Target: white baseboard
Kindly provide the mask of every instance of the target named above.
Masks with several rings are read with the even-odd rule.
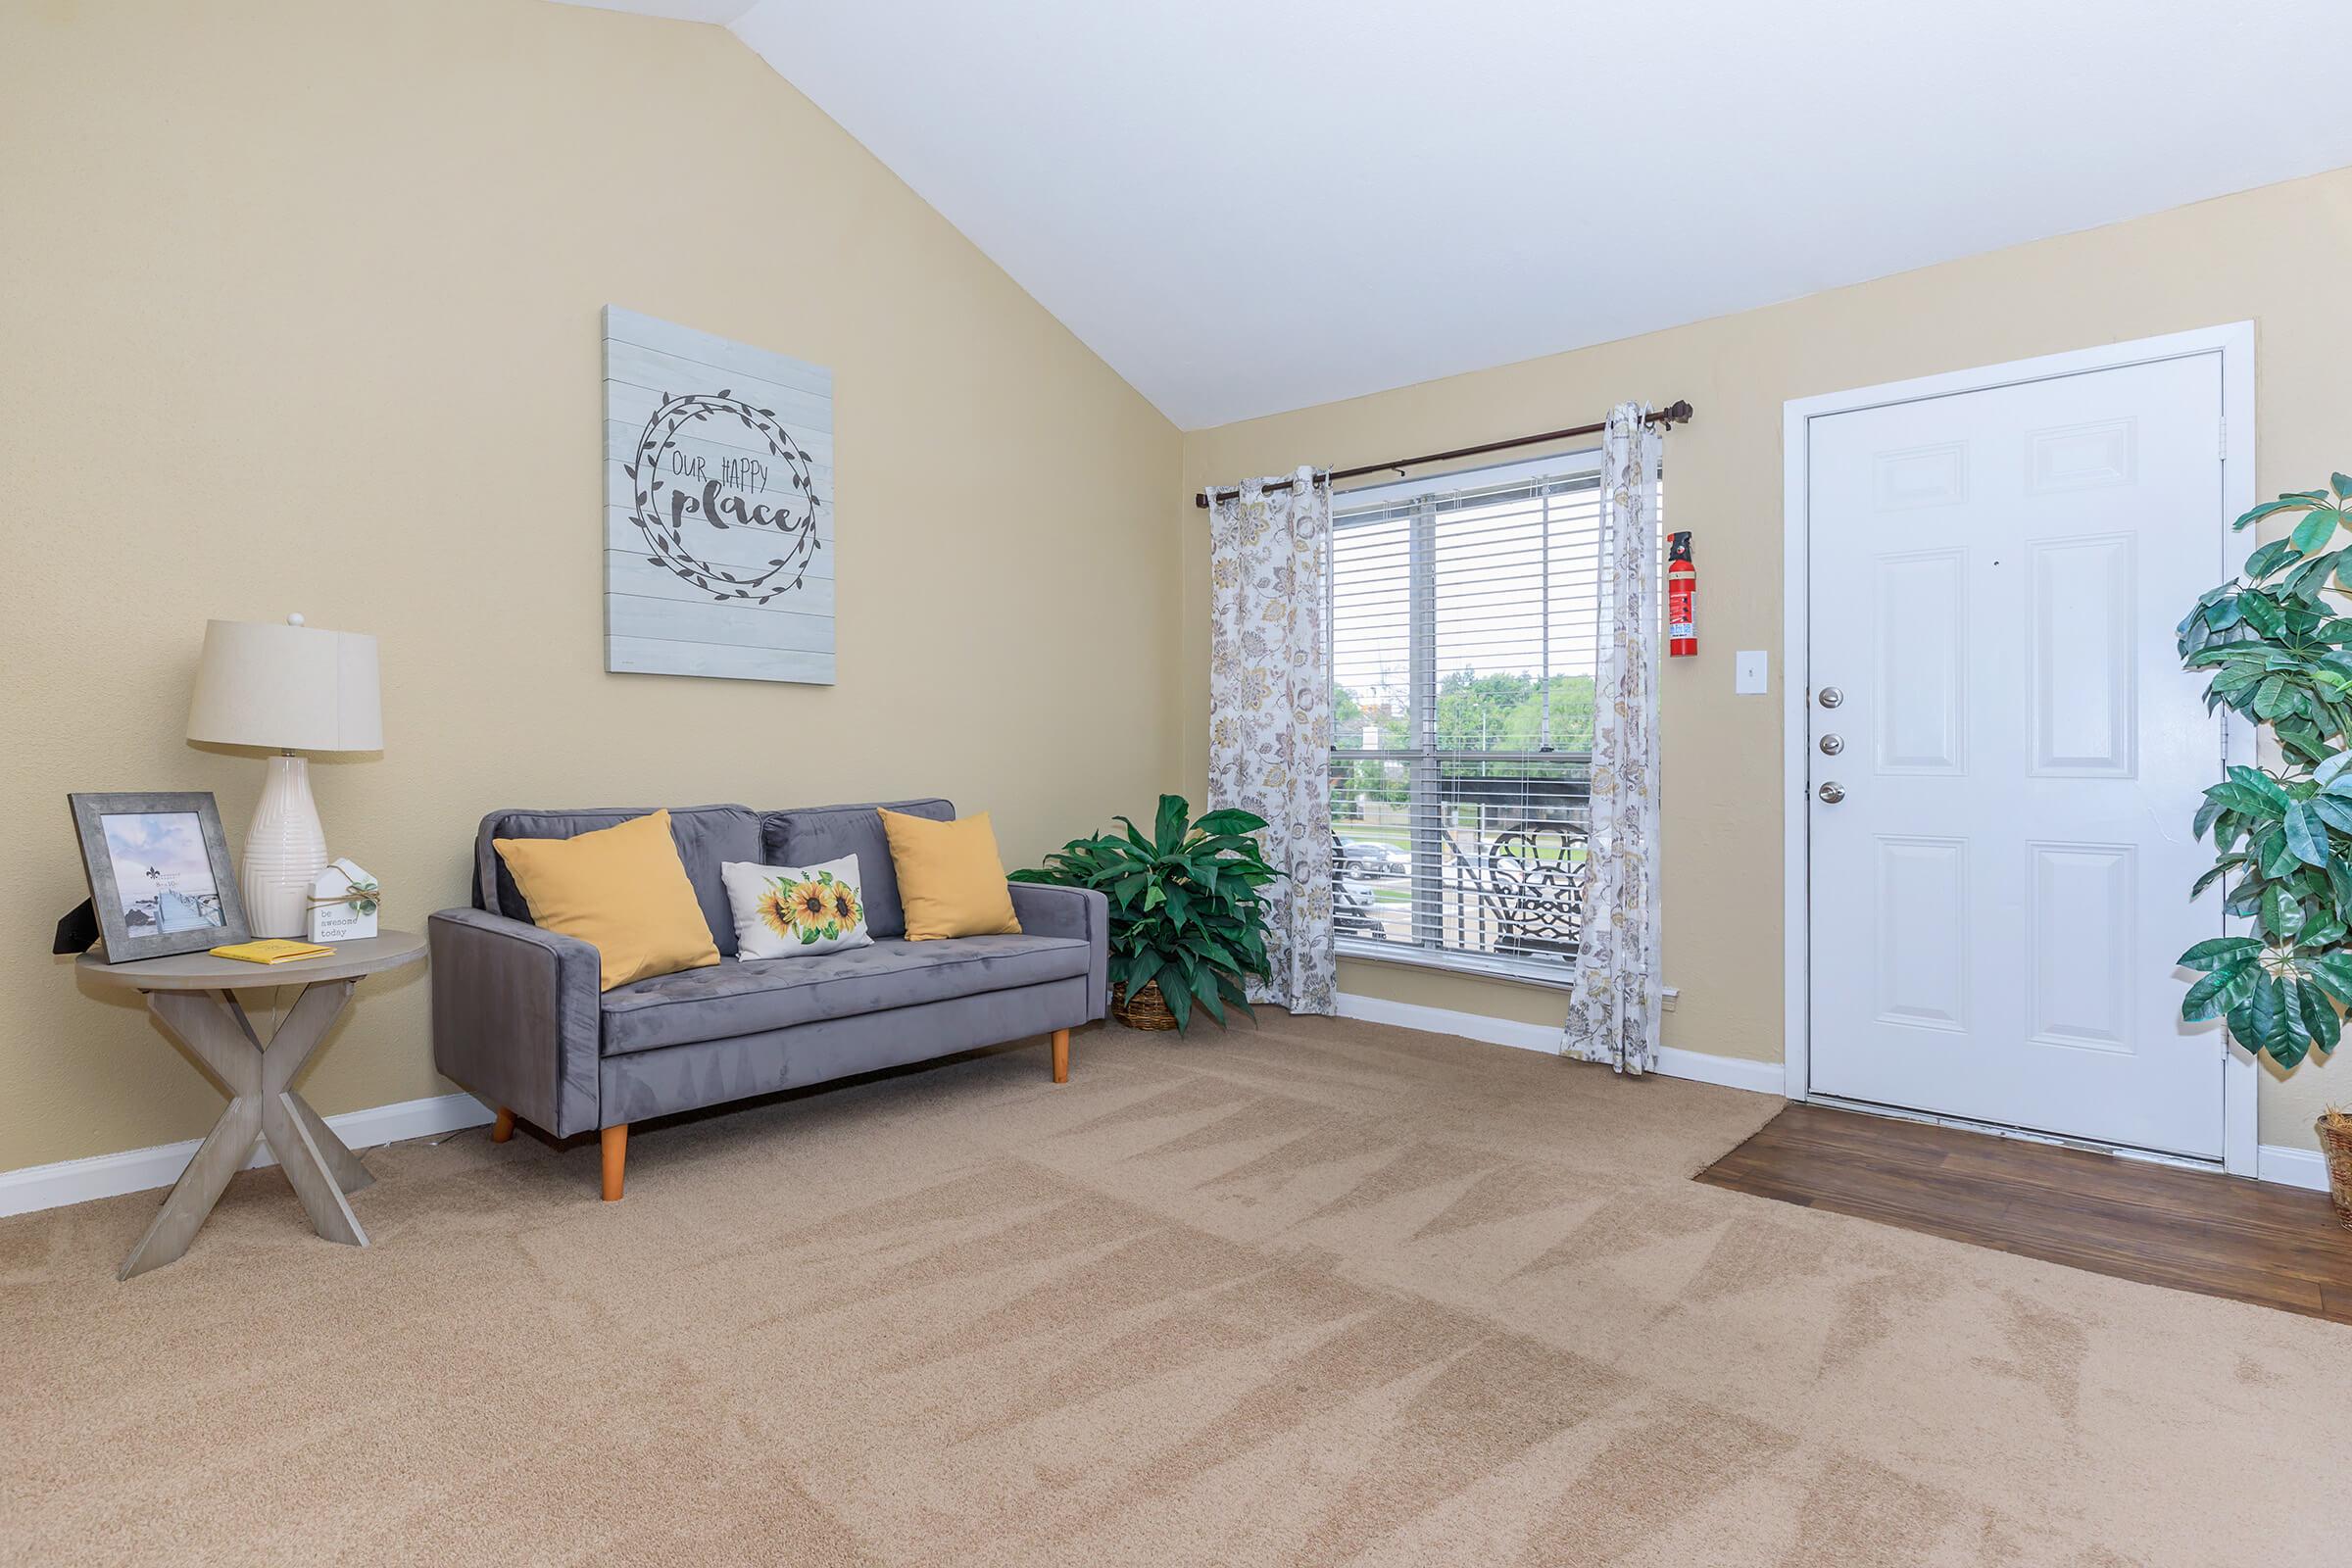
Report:
[[[1346,993],[1338,995],[1338,1015],[1554,1054],[1559,1054],[1560,1026],[1529,1023]],[[1656,1069],[1659,1074],[1781,1097],[1784,1077],[1782,1064],[1725,1057],[1674,1048],[1662,1048]]]
[[[0,1217],[170,1186],[176,1181],[202,1141],[189,1141],[0,1172]],[[325,1121],[354,1151],[490,1123],[494,1113],[470,1095],[461,1093],[416,1100],[325,1117]],[[266,1144],[258,1142],[244,1169],[276,1164]]]
[[[2328,1184],[2325,1158],[2319,1151],[2280,1146],[2264,1145],[2258,1150],[2257,1176],[2259,1180],[2326,1192]]]
[[[1662,1075],[1682,1078],[1785,1099],[1785,1074],[1782,1062],[1764,1062],[1666,1047],[1661,1047],[1656,1070]]]
[[[1337,998],[1340,1016],[1556,1054],[1561,1031],[1559,1028],[1404,1003],[1342,992]]]

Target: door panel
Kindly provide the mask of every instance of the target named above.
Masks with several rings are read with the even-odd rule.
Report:
[[[1871,706],[1879,773],[1964,774],[1967,644],[1966,556],[1955,550],[1879,558],[1875,600],[1878,610],[1877,681],[1882,699]]]
[[[1967,845],[1963,840],[1881,837],[1877,842],[1879,906],[1903,910],[1902,919],[1876,922],[1879,1022],[1958,1031],[1966,1030],[1966,954],[1968,950]]]
[[[2087,539],[2035,541],[2028,544],[2033,600],[2029,622],[2032,645],[2031,701],[2034,747],[2031,769],[2038,777],[2129,777],[2133,773],[2136,724],[2133,655],[2134,539],[2129,534]]]
[[[2223,575],[2220,359],[2209,354],[1815,417],[1810,423],[1810,678],[1842,694],[1840,707],[1810,706],[1811,781],[1843,787],[1836,805],[1810,795],[1811,1089],[1825,1094],[2207,1158],[2222,1156],[2225,1051],[2214,1026],[2180,1023],[2178,953],[2222,928],[2218,900],[2189,904],[2186,890],[2208,859],[2187,824],[2220,763],[2221,728],[2174,659],[2173,621]]]
[[[2137,851],[2132,845],[2029,844],[2032,882],[2028,945],[2034,969],[2026,1020],[2029,1037],[2037,1044],[2131,1052],[2133,981],[2145,978],[2139,967],[2134,915]]]

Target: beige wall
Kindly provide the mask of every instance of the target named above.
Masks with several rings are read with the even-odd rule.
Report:
[[[118,0],[38,0],[0,11],[0,452],[8,471],[0,768],[13,824],[0,831],[0,1170],[198,1135],[219,1102],[133,1007],[86,990],[45,949],[49,923],[83,892],[61,797],[72,789],[212,788],[236,838],[258,790],[259,761],[178,739],[203,619],[307,614],[383,637],[387,751],[317,769],[335,845],[385,876],[397,925],[464,897],[469,827],[492,805],[736,800],[770,806],[935,789],[996,812],[1007,855],[1022,859],[1171,784],[1200,795],[1205,753],[1204,539],[1190,487],[1309,461],[1342,465],[1588,417],[1618,397],[1690,398],[1700,416],[1668,442],[1674,518],[1698,532],[1706,652],[1666,671],[1668,979],[1684,991],[1668,1044],[1760,1060],[1780,1055],[1779,703],[1729,695],[1733,649],[1780,644],[1780,405],[1818,392],[2251,317],[2260,322],[2260,488],[2301,487],[2352,459],[2352,421],[2337,368],[2352,361],[2352,171],[1650,336],[1183,437],[853,141],[723,32],[521,0],[247,0],[187,9]],[[605,675],[601,657],[598,308],[611,301],[833,367],[843,461],[841,683],[833,689]],[[426,1048],[423,977],[370,983],[304,1087],[328,1113],[442,1092]],[[1556,993],[1350,961],[1349,991],[1530,1021],[1557,1019]],[[2300,1145],[2338,1066],[2312,1064],[2265,1090],[2263,1139]]]
[[[2251,318],[2258,323],[2258,484],[2263,495],[2319,484],[2352,463],[2352,295],[2343,267],[2352,250],[2352,169],[1639,338],[1187,435],[1186,487],[1315,463],[1341,466],[1586,420],[1620,399],[1691,400],[1697,418],[1666,443],[1669,505],[1674,526],[1692,529],[1701,584],[1701,654],[1668,663],[1663,679],[1666,980],[1683,994],[1664,1030],[1669,1047],[1778,1061],[1782,1038],[1781,700],[1732,696],[1731,656],[1739,648],[1772,649],[1775,692],[1782,677],[1782,407],[1788,399]],[[1561,1016],[1557,993],[1352,960],[1342,965],[1345,990],[1534,1022]],[[1185,776],[1197,789],[1205,775],[1205,538],[1199,513],[1181,498],[1177,521],[1188,596],[1174,676],[1185,724]],[[2313,1060],[2282,1081],[2266,1066],[2260,1130],[2264,1143],[2312,1146],[2311,1115],[2330,1096],[2352,1102],[2352,1064]]]
[[[1025,859],[1120,810],[1141,811],[1181,767],[1166,650],[1176,642],[1166,507],[1180,480],[1178,432],[867,154],[725,32],[523,0],[241,0],[195,6],[32,0],[0,8],[0,526],[6,532],[0,854],[0,1170],[200,1135],[220,1102],[133,1006],[89,993],[46,950],[52,920],[84,894],[63,797],[69,790],[213,789],[237,841],[262,774],[255,757],[190,748],[179,736],[205,618],[277,618],[289,610],[382,638],[385,752],[316,769],[333,846],[382,874],[396,926],[464,899],[471,828],[495,805],[734,801],[774,807],[936,790],[996,814],[1006,855]],[[834,368],[841,484],[839,686],[827,688],[604,674],[601,638],[600,308],[612,301]],[[424,978],[369,982],[305,1087],[326,1113],[446,1092],[429,1065]]]

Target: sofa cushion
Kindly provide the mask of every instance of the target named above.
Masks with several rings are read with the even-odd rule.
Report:
[[[742,805],[669,808],[671,834],[717,951],[728,957],[737,952],[735,926],[720,871],[721,861],[760,859],[760,818]],[[473,906],[529,922],[530,908],[492,844],[494,838],[567,838],[650,814],[654,807],[566,810],[504,809],[485,815],[478,832]]]
[[[765,858],[775,864],[808,865],[856,854],[864,876],[863,893],[869,933],[876,938],[898,938],[906,933],[905,915],[889,847],[879,814],[879,808],[944,822],[955,818],[954,805],[941,798],[789,809],[764,813],[761,819]]]
[[[993,936],[914,943],[898,938],[877,940],[870,946],[786,961],[728,961],[622,986],[603,996],[603,1052],[609,1055],[752,1033],[1086,975],[1091,957],[1090,944],[1074,938]]]
[[[750,961],[817,956],[871,944],[861,890],[865,879],[855,856],[806,867],[773,866],[730,861],[722,864],[722,878],[728,891],[738,937],[738,956]]]
[[[1008,881],[988,812],[947,823],[886,809],[878,810],[888,839],[908,940],[941,940],[981,935],[1021,934],[1021,928],[1011,901]]]
[[[529,905],[532,922],[540,928],[583,940],[599,950],[602,991],[642,979],[722,961],[677,852],[666,811],[658,809],[652,814],[565,838],[494,838],[493,847]]]

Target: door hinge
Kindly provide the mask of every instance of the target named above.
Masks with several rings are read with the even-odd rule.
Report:
[[[2229,423],[2225,416],[2219,422],[2219,446],[2218,457],[2225,462],[2229,459]]]

